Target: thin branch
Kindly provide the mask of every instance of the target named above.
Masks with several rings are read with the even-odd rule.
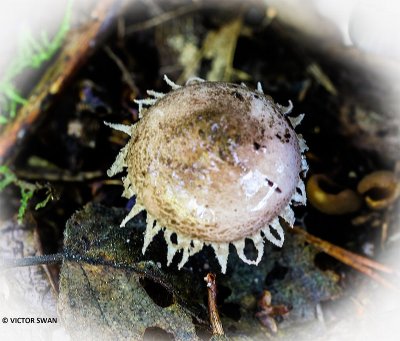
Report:
[[[16,146],[20,145],[22,137],[26,136],[29,128],[38,121],[42,114],[49,105],[49,101],[52,97],[61,93],[66,86],[94,50],[106,30],[105,26],[111,24],[110,16],[115,15],[116,9],[114,8],[119,2],[115,0],[103,0],[98,2],[90,17],[93,18],[85,26],[70,32],[64,45],[52,65],[48,68],[43,76],[28,99],[27,103],[19,110],[17,116],[4,127],[0,134],[0,162],[3,163],[8,159],[15,156],[16,152]]]
[[[398,274],[395,270],[383,264],[349,251],[323,240],[310,234],[301,228],[295,226],[292,230],[294,233],[302,235],[305,239],[308,242],[339,261],[350,266],[373,279],[387,288],[395,290],[400,290],[397,286],[392,283],[373,271],[373,269],[390,274]]]
[[[188,14],[197,10],[200,6],[197,4],[191,4],[189,5],[180,7],[174,10],[165,12],[158,16],[152,18],[148,20],[130,26],[126,28],[126,33],[127,35],[143,30],[149,29],[157,26],[168,21],[170,21],[184,15]]]
[[[110,47],[106,46],[104,49],[108,56],[115,62],[117,66],[120,70],[122,74],[123,81],[130,87],[131,91],[135,93],[139,93],[138,89],[129,71],[119,57],[112,51]]]
[[[213,335],[219,335],[223,337],[224,333],[221,321],[219,315],[216,302],[217,300],[217,296],[216,277],[213,273],[208,273],[204,279],[207,284],[208,294],[208,304],[209,316]]]
[[[15,173],[18,178],[33,180],[49,181],[56,182],[81,182],[100,178],[104,176],[103,172],[99,170],[97,171],[80,172],[75,174],[65,170],[45,170],[41,169],[41,172],[37,172],[40,170],[26,169],[16,169],[14,173]]]
[[[19,267],[38,266],[36,265],[52,264],[60,262],[64,259],[65,255],[61,253],[56,254],[44,255],[28,257],[13,259],[0,259],[0,269],[6,269]]]

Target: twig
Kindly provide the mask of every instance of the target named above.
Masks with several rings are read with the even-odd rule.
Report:
[[[61,253],[45,255],[27,257],[15,259],[0,259],[0,269],[4,269],[20,267],[36,266],[37,265],[52,264],[60,262],[64,260],[65,255]]]
[[[208,304],[209,316],[213,335],[219,335],[223,337],[224,333],[221,321],[219,315],[216,302],[217,296],[217,289],[215,281],[216,277],[213,273],[208,273],[204,279],[207,284],[208,294]]]
[[[346,250],[321,239],[310,234],[304,230],[298,227],[294,227],[292,230],[294,233],[301,234],[305,239],[308,242],[339,261],[350,266],[373,279],[387,288],[395,290],[400,290],[397,286],[392,283],[373,271],[373,269],[390,274],[398,274],[395,270],[385,265],[370,259]]]
[[[118,57],[111,49],[110,47],[106,46],[104,49],[108,56],[115,62],[117,66],[120,70],[122,74],[123,81],[128,85],[132,92],[137,93],[135,94],[139,93],[138,89],[129,71],[125,66],[123,62]]]
[[[126,28],[126,34],[131,34],[143,30],[149,29],[157,26],[163,23],[184,15],[195,11],[199,8],[199,4],[191,4],[189,5],[180,7],[174,10],[162,13],[161,15],[157,16],[145,21],[130,26]]]
[[[18,178],[33,180],[51,181],[54,182],[81,182],[95,179],[100,178],[104,175],[102,171],[95,171],[81,172],[74,174],[68,171],[62,169],[53,171],[47,170],[41,170],[41,172],[37,172],[40,170],[15,169],[15,173]]]
[[[21,143],[22,137],[26,135],[28,127],[37,122],[40,117],[42,112],[48,109],[49,99],[61,92],[71,80],[80,67],[94,50],[105,30],[105,25],[111,24],[110,15],[115,15],[114,5],[120,3],[116,0],[101,0],[91,14],[92,20],[83,27],[70,33],[65,44],[51,66],[47,70],[29,98],[26,104],[19,110],[17,115],[2,131],[0,135],[0,162],[3,163],[9,158],[15,155],[15,147]]]
[[[51,264],[41,264],[41,266],[47,277],[51,287],[53,290],[54,294],[58,297],[59,293],[59,289],[58,282],[59,274],[57,270],[55,274],[55,271],[56,267],[54,267],[48,266]],[[44,255],[42,243],[39,236],[39,228],[37,224],[35,224],[34,227],[34,231],[35,245],[36,243],[38,249],[39,255],[43,256]]]

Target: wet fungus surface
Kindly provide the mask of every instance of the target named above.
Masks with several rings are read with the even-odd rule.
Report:
[[[279,247],[283,245],[284,235],[279,218],[283,218],[291,227],[294,222],[294,215],[290,204],[305,204],[306,198],[302,176],[308,168],[303,153],[306,147],[303,139],[295,133],[294,128],[303,117],[291,118],[285,116],[290,109],[278,105],[269,97],[263,94],[261,87],[254,91],[243,85],[195,80],[189,81],[183,88],[166,79],[173,90],[167,94],[148,91],[154,97],[138,101],[141,119],[137,124],[130,126],[114,124],[109,125],[130,135],[131,139],[118,155],[107,175],[112,176],[126,168],[128,173],[123,180],[124,186],[123,196],[129,198],[136,196],[136,204],[120,225],[123,226],[142,210],[147,210],[147,224],[143,248],[144,252],[156,234],[162,229],[168,246],[168,265],[178,250],[184,251],[178,267],[183,266],[191,255],[201,250],[204,244],[213,246],[223,272],[225,272],[230,243],[234,244],[241,259],[249,264],[258,264],[262,257],[264,237]],[[256,260],[249,260],[244,253],[245,238],[251,239],[258,253]],[[151,105],[146,110],[142,105]],[[171,238],[176,233],[176,239]]]

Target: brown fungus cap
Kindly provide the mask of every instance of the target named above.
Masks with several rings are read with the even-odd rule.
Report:
[[[146,111],[129,143],[127,159],[128,177],[136,191],[138,199],[146,209],[162,226],[197,239],[216,242],[231,242],[253,234],[280,213],[290,200],[299,180],[301,157],[297,137],[293,129],[274,103],[265,96],[233,84],[205,82],[186,86],[169,93]]]
[[[281,246],[283,242],[283,233],[278,221],[279,215],[292,224],[294,218],[289,201],[305,202],[304,186],[299,174],[307,168],[301,152],[306,148],[303,140],[295,132],[290,121],[284,116],[282,107],[260,91],[253,91],[244,86],[218,82],[197,82],[174,90],[165,95],[152,92],[157,98],[144,103],[153,105],[147,109],[141,110],[142,118],[136,125],[128,128],[117,125],[111,125],[130,134],[131,138],[109,171],[110,176],[127,167],[127,174],[124,183],[126,197],[137,196],[137,203],[122,225],[143,209],[147,210],[148,220],[144,250],[161,227],[165,227],[166,240],[169,246],[168,264],[178,249],[184,250],[184,259],[201,249],[204,243],[213,245],[224,271],[224,267],[219,256],[227,252],[229,243],[234,243],[241,258],[252,264],[257,264],[261,256],[254,262],[246,259],[243,252],[245,238],[252,238],[256,246],[263,243],[260,232],[277,245]],[[266,230],[270,223],[280,236],[279,240]],[[174,246],[169,240],[172,233],[177,233],[178,245]]]

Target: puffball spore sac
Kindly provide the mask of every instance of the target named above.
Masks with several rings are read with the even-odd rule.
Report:
[[[295,133],[294,128],[301,120],[303,115],[294,118],[286,117],[288,109],[275,103],[269,96],[264,95],[260,86],[254,91],[242,85],[194,79],[182,87],[165,78],[173,90],[166,94],[148,91],[153,98],[138,100],[140,121],[133,125],[107,124],[130,135],[130,140],[120,152],[107,175],[112,176],[126,168],[128,173],[123,180],[124,188],[123,197],[130,198],[136,195],[136,204],[120,225],[124,225],[142,210],[147,210],[147,225],[144,238],[143,254],[157,233],[162,229],[168,246],[167,265],[171,263],[177,251],[182,250],[182,259],[177,267],[181,268],[190,256],[200,251],[204,245],[212,245],[223,274],[226,270],[230,242],[236,247],[239,257],[248,264],[258,264],[262,258],[265,238],[277,246],[283,246],[284,235],[280,220],[281,217],[292,227],[295,220],[291,204],[305,204],[306,198],[302,177],[307,172],[307,165],[303,153],[307,147],[301,136]],[[244,252],[246,238],[252,240],[257,251],[256,260],[248,259]]]

